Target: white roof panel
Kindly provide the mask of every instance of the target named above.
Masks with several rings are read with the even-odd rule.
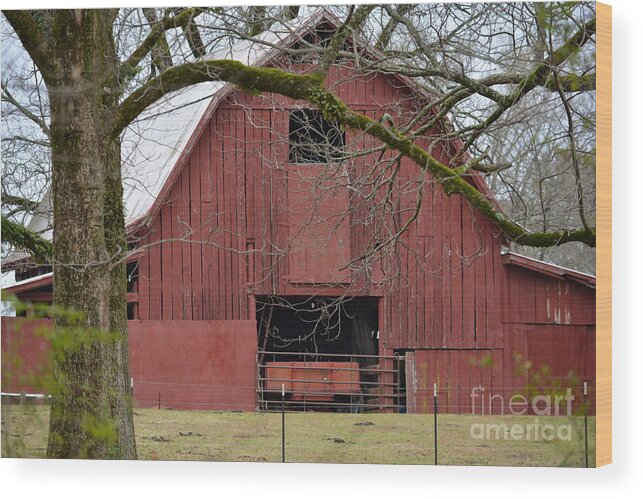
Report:
[[[157,198],[185,148],[211,103],[222,96],[229,85],[223,82],[204,82],[170,94],[146,109],[124,132],[122,142],[122,153],[125,210],[128,224],[146,215]],[[266,62],[275,51],[274,46],[283,45],[286,38],[305,27],[313,24],[324,15],[322,9],[304,20],[297,20],[264,33],[252,40],[244,40],[206,56],[207,60],[236,60],[247,65],[259,65]]]
[[[205,112],[213,96],[226,85],[219,82],[206,82],[171,94],[144,111],[138,120],[128,127],[122,139],[122,151],[124,198],[127,222],[145,215],[160,192],[174,166]]]

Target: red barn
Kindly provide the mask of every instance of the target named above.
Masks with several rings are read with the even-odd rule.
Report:
[[[383,150],[367,135],[336,127],[304,103],[273,95],[252,96],[230,85],[217,82],[196,85],[153,106],[127,132],[124,139],[125,199],[133,251],[128,261],[131,369],[137,405],[202,409],[269,410],[285,386],[289,408],[432,412],[433,386],[437,384],[440,410],[455,413],[507,412],[512,395],[571,390],[578,401],[583,381],[593,387],[595,378],[595,278],[503,251],[504,239],[495,226],[459,195],[448,196],[410,161]],[[400,126],[428,97],[405,77],[356,71],[354,63],[339,61],[329,71],[328,84],[353,110]],[[268,45],[244,41],[211,57],[233,58],[249,64],[305,70],[311,62],[284,55],[275,45],[294,47],[302,38],[313,43],[335,27],[323,12],[291,30],[264,35]],[[42,363],[46,344],[30,335],[35,322],[5,318],[2,349],[20,354],[27,369]],[[51,302],[52,277],[40,272],[17,272],[17,283],[6,290],[26,301]],[[446,164],[459,145],[441,140],[439,130],[429,130],[421,142]],[[3,392],[38,389],[4,370]],[[492,197],[481,175],[468,177],[479,190]],[[32,229],[44,221],[36,216]],[[368,59],[367,50],[353,46]]]

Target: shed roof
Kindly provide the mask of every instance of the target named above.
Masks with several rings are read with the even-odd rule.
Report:
[[[53,285],[53,272],[49,272],[36,276],[32,277],[4,287],[3,290],[11,294],[16,294],[36,290],[45,286]]]
[[[591,275],[531,258],[511,252],[502,254],[501,259],[503,264],[517,266],[555,278],[560,279],[569,279],[592,288],[596,288],[596,277]]]

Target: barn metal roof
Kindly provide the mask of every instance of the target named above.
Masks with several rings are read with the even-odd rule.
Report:
[[[517,266],[559,279],[569,279],[592,288],[596,288],[596,277],[591,275],[546,262],[538,260],[511,252],[506,252],[501,255],[502,264]]]

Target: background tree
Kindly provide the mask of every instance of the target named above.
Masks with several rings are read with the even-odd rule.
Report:
[[[264,29],[294,30],[308,8],[272,7],[70,10],[4,11],[3,36],[19,42],[3,44],[3,115],[3,241],[16,250],[25,250],[53,265],[55,304],[83,312],[81,325],[57,317],[55,343],[61,347],[54,373],[60,387],[52,403],[48,457],[132,458],[136,456],[128,373],[125,257],[128,245],[124,219],[121,138],[124,130],[150,105],[170,93],[203,81],[222,80],[256,93],[272,93],[307,101],[338,126],[352,129],[372,140],[368,147],[382,149],[383,166],[394,172],[397,157],[403,155],[417,163],[420,185],[429,180],[451,194],[460,194],[498,226],[512,243],[544,249],[569,243],[594,247],[594,98],[595,76],[593,4],[469,4],[333,7],[338,27],[316,43],[303,38],[293,47],[277,47],[312,64],[306,74],[293,74],[286,68],[255,68],[233,61],[202,57],[234,41],[255,38]],[[332,63],[347,60],[362,73],[384,72],[412,77],[428,97],[415,115],[398,122],[391,116],[366,117],[339,100],[323,82]],[[458,153],[450,165],[439,162],[424,145],[423,136],[428,130],[440,130],[435,138],[457,146]],[[487,175],[503,207],[502,211],[466,180],[471,175]],[[25,220],[46,219],[49,205],[54,223],[52,244],[47,243],[49,224],[39,224],[39,235],[25,229]],[[414,220],[412,215],[373,250],[393,251],[399,234]],[[540,250],[540,257],[577,260],[576,250],[565,253]],[[394,184],[384,175],[371,188],[379,192]],[[359,39],[374,50],[361,51],[350,41]],[[582,268],[590,270],[593,252],[589,249]]]

